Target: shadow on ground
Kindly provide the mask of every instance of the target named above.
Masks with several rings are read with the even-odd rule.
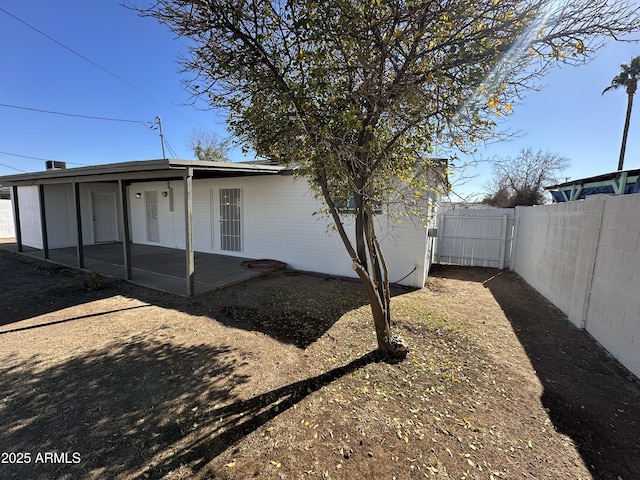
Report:
[[[373,352],[339,368],[244,400],[234,393],[250,380],[251,370],[237,347],[207,345],[185,346],[152,339],[146,335],[115,342],[99,350],[83,351],[78,356],[54,365],[42,363],[34,351],[23,364],[0,367],[0,445],[10,446],[12,452],[30,453],[28,463],[1,466],[0,478],[113,478],[120,476],[144,479],[161,477],[186,464],[195,473],[234,443],[325,385],[378,359]],[[366,296],[357,282],[325,276],[309,276],[304,292],[296,275],[272,274],[230,287],[192,298],[159,292],[116,280],[96,287],[79,271],[38,260],[0,251],[0,267],[5,279],[0,305],[0,336],[87,319],[98,315],[105,318],[124,310],[144,309],[152,305],[218,320],[228,326],[261,332],[281,341],[304,347],[316,341],[346,312],[367,304]],[[64,319],[29,321],[35,317],[115,296],[132,297],[145,304],[97,314],[91,310]],[[56,458],[37,458],[47,452]]]
[[[0,250],[0,272],[2,276],[2,289],[0,307],[0,327],[41,315],[73,306],[112,296],[113,291],[97,289],[95,282],[96,277],[86,273],[42,261]]]
[[[305,348],[322,336],[346,313],[369,303],[360,282],[326,275],[297,272],[275,272],[234,285],[190,298],[137,286],[122,280],[113,280],[90,273],[59,266],[48,262],[0,250],[0,272],[4,273],[3,290],[0,294],[0,327],[70,307],[117,295],[131,297],[149,304],[177,310],[192,315],[207,316],[231,327],[260,332],[282,342]],[[392,288],[392,295],[404,294],[413,289],[398,286]],[[305,277],[305,290],[301,291],[300,275]],[[25,327],[18,325],[7,330],[18,331]],[[58,322],[71,321],[84,317],[78,317]],[[34,292],[37,292],[38,301],[34,301]]]
[[[213,292],[209,296],[211,303],[219,305],[215,318],[230,326],[261,332],[282,342],[291,344],[304,349],[317,340],[331,328],[345,313],[370,304],[359,281],[317,274],[301,273],[274,272],[252,280],[250,297],[245,292],[246,283]],[[395,287],[392,293],[396,295],[408,292],[407,288]],[[304,282],[299,281],[304,276]]]
[[[640,383],[633,375],[605,352],[589,334],[574,327],[563,314],[529,286],[515,272],[465,267],[439,267],[436,272],[439,277],[481,282],[490,291],[510,322],[544,388],[541,401],[556,429],[572,438],[581,454],[586,465],[599,480],[613,480],[637,478],[640,465]],[[616,474],[610,469],[613,464],[616,468]]]
[[[360,369],[373,362],[380,361],[380,356],[377,351],[373,351],[347,364],[311,378],[299,381],[243,401],[238,401],[220,408],[209,409],[204,415],[203,422],[197,435],[189,437],[182,448],[173,448],[170,455],[137,478],[141,480],[145,478],[158,478],[180,467],[187,466],[193,474],[200,471],[212,460],[228,448],[272,419],[291,408],[309,395],[332,383],[345,375]]]
[[[97,477],[116,478],[120,473],[135,470],[149,458],[150,452],[158,452],[187,435],[193,428],[193,406],[233,401],[235,386],[248,381],[248,377],[236,375],[237,361],[225,360],[233,351],[228,347],[213,347],[206,346],[182,347],[141,338],[109,346],[49,367],[34,361],[9,368],[0,368],[0,390],[4,395],[0,418],[3,428],[0,434],[0,444],[11,447],[11,452],[32,452],[31,464],[3,466],[3,478],[39,478],[56,478],[60,472],[70,473],[73,478]],[[36,463],[35,455],[41,452],[67,453],[72,458],[74,453],[79,454],[80,462],[74,465]]]
[[[115,343],[103,349],[90,352],[54,366],[42,365],[36,361],[9,368],[0,368],[0,390],[3,396],[0,411],[0,445],[9,446],[12,452],[29,452],[32,456],[27,464],[2,465],[0,477],[5,478],[101,478],[116,478],[122,475],[139,479],[160,478],[174,469],[189,464],[194,473],[237,441],[312,393],[336,379],[377,359],[375,352],[321,375],[291,384],[246,400],[240,400],[233,391],[250,380],[249,376],[237,373],[246,364],[232,347],[224,346],[214,347],[203,345],[185,347],[141,338],[125,342]],[[54,463],[36,462],[38,453],[47,452],[63,455]]]

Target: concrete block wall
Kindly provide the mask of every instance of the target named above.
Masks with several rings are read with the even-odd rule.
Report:
[[[14,217],[12,207],[12,203],[10,199],[0,199],[0,238],[15,238]]]
[[[635,195],[611,196],[606,199],[598,249],[586,320],[586,328],[610,353],[624,364],[636,375],[640,377],[640,193]]]
[[[515,247],[513,251],[512,268],[522,276],[532,286],[564,312],[577,327],[583,327],[582,311],[579,307],[583,300],[573,287],[574,284],[586,285],[585,270],[582,264],[585,259],[578,256],[581,246],[580,225],[573,219],[578,215],[575,204],[570,203],[524,208],[520,207],[516,208],[516,216],[514,238]]]
[[[640,376],[640,194],[617,196],[593,196],[581,201],[532,207],[518,207],[516,212],[515,243],[512,262],[514,270],[528,283],[564,312],[572,323],[587,330],[595,339],[634,374]]]

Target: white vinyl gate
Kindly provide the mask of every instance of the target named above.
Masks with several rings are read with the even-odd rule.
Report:
[[[514,217],[514,209],[484,208],[480,209],[460,208],[441,208],[438,214],[438,241],[435,259],[435,263],[442,263],[469,266],[491,267],[500,269],[509,268],[510,262]]]

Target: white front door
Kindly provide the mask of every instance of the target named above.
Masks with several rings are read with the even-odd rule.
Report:
[[[159,231],[158,208],[158,191],[144,191],[145,201],[146,221],[147,237],[147,241],[152,242],[159,242]]]
[[[116,213],[116,204],[115,193],[111,192],[101,192],[91,191],[93,223],[94,242],[98,243],[105,242],[112,242],[117,240]]]

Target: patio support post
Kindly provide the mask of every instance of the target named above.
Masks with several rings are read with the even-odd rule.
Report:
[[[19,204],[18,193],[18,186],[14,185],[12,188],[13,210],[14,216],[14,227],[17,246],[18,252],[23,252],[23,248],[21,231],[20,218]]]
[[[46,214],[44,192],[44,185],[39,183],[38,188],[39,195],[40,217],[41,225],[42,241],[43,253],[44,259],[49,260],[49,250],[47,230],[46,219]]]
[[[193,183],[193,168],[187,168],[184,175],[184,188],[185,210],[185,230],[186,240],[185,244],[186,264],[186,287],[188,296],[194,296],[195,278],[195,263],[193,247],[193,197],[192,193]]]
[[[123,250],[125,273],[125,278],[128,280],[132,279],[131,250],[131,239],[129,219],[128,201],[127,190],[127,186],[123,180],[119,178],[118,183],[118,187],[120,199],[120,216],[122,224],[120,229],[123,233]]]
[[[72,182],[75,204],[76,223],[77,233],[77,240],[76,238],[77,246],[76,248],[77,252],[78,265],[80,269],[85,267],[84,256],[84,252],[82,230],[81,212],[80,191],[78,182]]]

